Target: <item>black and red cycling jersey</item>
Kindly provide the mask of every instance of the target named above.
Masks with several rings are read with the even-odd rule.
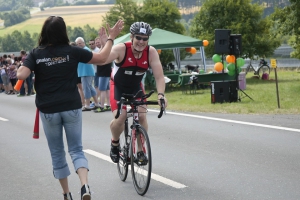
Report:
[[[114,99],[119,101],[121,93],[134,94],[139,90],[141,89],[141,82],[144,74],[145,74],[149,67],[149,46],[146,47],[142,52],[142,54],[140,58],[135,58],[131,48],[132,44],[131,42],[126,42],[125,45],[126,46],[125,55],[123,59],[120,63],[114,63],[114,67],[113,68],[111,78],[113,83],[110,85],[114,87]]]

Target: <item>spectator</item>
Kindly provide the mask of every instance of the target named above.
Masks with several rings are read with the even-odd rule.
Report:
[[[82,108],[85,104],[85,103],[83,91],[81,79],[81,77],[78,77],[77,87],[78,87],[78,92],[79,92],[82,104]],[[77,46],[76,42],[70,42],[70,45],[73,46]],[[76,75],[78,76],[78,74]]]
[[[99,77],[99,83],[98,87],[100,92],[100,107],[95,110],[94,112],[102,112],[106,110],[110,110],[110,88],[109,84],[112,68],[112,63],[107,63],[109,64],[101,65],[97,65],[97,74]],[[104,104],[106,100],[106,107]],[[105,108],[103,107],[105,106]]]
[[[97,65],[93,64],[94,69],[95,73],[94,80],[94,87],[96,91],[97,100],[99,101],[100,93],[99,89],[98,88],[99,77],[97,75]],[[91,39],[89,42],[89,45],[92,51],[95,52],[99,52],[100,50],[96,44],[95,45],[95,40]]]
[[[2,58],[2,63],[0,69],[0,73],[3,84],[4,89],[5,93],[6,94],[10,94],[10,90],[11,86],[10,81],[7,70],[8,70],[8,67],[7,56],[5,53]]]
[[[20,92],[18,96],[19,97],[24,97],[25,95],[30,96],[32,92],[33,85],[32,84],[33,72],[31,72],[31,73],[26,79],[23,83],[21,87]],[[21,50],[20,52],[20,56],[22,57],[20,64],[21,62],[21,66],[25,60],[27,56],[27,54],[25,50]],[[27,86],[27,93],[26,95],[25,88],[25,83]]]
[[[7,61],[8,62],[7,67],[8,65],[7,69],[7,73],[10,80],[9,89],[10,90],[9,94],[15,94],[14,89],[14,87],[16,83],[17,79],[16,74],[17,68],[15,63],[11,63],[11,58],[8,58]]]
[[[4,85],[3,87],[3,82],[1,76],[1,69],[3,65],[3,58],[4,57],[0,56],[0,93],[5,92]]]
[[[82,107],[82,111],[89,111],[97,108],[100,107],[98,100],[96,96],[96,91],[94,87],[93,86],[93,81],[95,74],[94,69],[92,64],[88,64],[82,63],[80,62],[78,65],[78,76],[81,77],[81,81],[82,83],[84,96],[85,102],[85,106]],[[86,46],[83,38],[82,37],[78,37],[75,41],[78,47],[82,48],[89,51],[91,50],[87,47]],[[90,100],[92,96],[95,104],[95,106],[94,107],[90,107]]]

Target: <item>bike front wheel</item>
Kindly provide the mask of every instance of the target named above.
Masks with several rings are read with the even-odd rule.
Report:
[[[131,156],[131,170],[133,181],[134,186],[136,190],[139,195],[144,195],[147,191],[149,187],[151,178],[152,163],[151,150],[150,143],[148,135],[146,131],[143,127],[142,128],[141,126],[136,129],[132,129],[132,135]]]
[[[118,163],[117,164],[118,173],[121,180],[121,181],[125,181],[127,177],[128,173],[129,157],[129,146],[127,142],[126,137],[129,137],[128,134],[125,133],[126,129],[125,130],[120,136],[120,139],[119,139],[121,151],[120,152],[120,158]]]

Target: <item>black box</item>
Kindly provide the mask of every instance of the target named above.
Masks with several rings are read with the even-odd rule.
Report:
[[[237,57],[241,55],[242,53],[242,38],[241,34],[231,34],[230,37],[230,48],[229,46],[230,51],[230,55],[235,55]]]
[[[217,54],[229,54],[230,52],[230,47],[229,49],[230,42],[230,38],[231,30],[223,29],[215,29],[215,37],[214,52]]]
[[[231,102],[235,102],[238,100],[237,85],[237,81],[212,81],[211,84],[211,103],[218,103]]]

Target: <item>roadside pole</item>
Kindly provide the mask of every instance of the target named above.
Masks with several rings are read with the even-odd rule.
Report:
[[[279,93],[278,86],[277,71],[277,66],[276,59],[271,59],[271,67],[274,68],[275,74],[276,89],[277,94],[277,98],[278,108],[280,108],[280,104]]]

